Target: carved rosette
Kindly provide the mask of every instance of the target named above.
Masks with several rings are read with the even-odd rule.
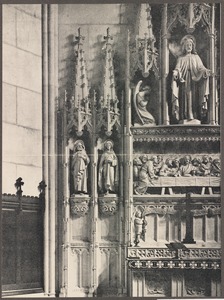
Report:
[[[72,195],[70,198],[70,200],[71,214],[75,216],[81,217],[87,214],[89,210],[89,206],[90,198],[87,196]]]
[[[99,198],[99,209],[102,216],[110,216],[115,215],[118,210],[118,198],[116,197],[111,196],[107,196],[105,197]]]

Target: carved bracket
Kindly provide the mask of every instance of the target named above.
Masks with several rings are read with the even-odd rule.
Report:
[[[86,196],[76,195],[73,194],[70,198],[71,214],[75,215],[76,216],[81,217],[87,214],[89,210],[89,208],[90,198]]]
[[[118,199],[117,197],[109,196],[104,196],[106,197],[99,198],[99,206],[100,212],[102,216],[110,216],[115,215],[118,210]]]

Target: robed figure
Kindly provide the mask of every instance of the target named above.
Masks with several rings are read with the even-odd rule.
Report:
[[[199,120],[206,116],[208,108],[208,103],[207,103],[209,92],[209,78],[210,72],[203,64],[201,58],[197,54],[195,48],[196,43],[195,38],[191,35],[185,35],[181,41],[182,55],[178,58],[176,66],[173,72],[172,89],[172,113],[175,118],[181,123],[188,122],[201,124]]]
[[[150,92],[151,90],[149,86],[147,85],[143,86],[142,81],[139,81],[136,87],[133,100],[136,113],[136,118],[135,123],[136,125],[153,126],[155,125],[155,120],[151,113],[147,110],[147,106],[150,99]]]
[[[100,191],[106,194],[111,193],[115,193],[117,189],[119,176],[118,165],[118,160],[116,155],[113,149],[113,143],[111,140],[107,140],[104,144],[104,151],[101,157],[99,165],[99,172],[98,183]]]
[[[85,150],[85,146],[82,140],[77,140],[74,144],[74,153],[72,157],[71,164],[73,178],[74,188],[74,193],[77,194],[87,193],[87,167],[90,161]]]

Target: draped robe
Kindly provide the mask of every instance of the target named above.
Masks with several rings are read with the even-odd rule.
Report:
[[[196,54],[189,53],[184,56],[180,56],[177,61],[177,64],[175,68],[177,72],[177,79],[173,78],[172,85],[172,112],[174,116],[177,120],[185,120],[183,119],[191,120],[196,119],[200,120],[203,116],[203,115],[207,110],[207,100],[209,93],[209,70],[205,68],[199,56]]]
[[[89,162],[89,159],[87,155],[85,150],[84,149],[82,150],[78,150],[78,151],[74,153],[72,161],[72,170],[74,182],[74,188],[75,192],[80,192],[87,193],[87,166]]]

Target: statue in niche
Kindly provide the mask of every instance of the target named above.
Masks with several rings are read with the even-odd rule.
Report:
[[[187,35],[182,38],[180,45],[182,49],[182,55],[178,58],[176,66],[173,71],[172,90],[172,113],[175,119],[184,124],[200,124],[201,119],[206,116],[208,107],[207,103],[209,92],[209,81],[210,71],[203,64],[201,58],[197,54],[195,50],[196,44],[195,38],[191,35]]]
[[[149,160],[147,155],[143,154],[143,155],[139,157],[142,163],[141,167],[139,171],[139,177],[138,175],[139,182],[138,180],[138,185],[134,190],[136,194],[141,195],[146,193],[148,188],[149,187],[154,185],[153,183],[153,179],[158,179],[158,176],[155,175],[154,168],[154,164],[157,163],[156,156],[154,156],[152,160]]]
[[[119,176],[118,160],[116,155],[113,149],[113,142],[110,140],[106,140],[104,144],[104,151],[101,157],[99,165],[99,172],[98,183],[100,192],[104,193],[105,194],[114,193],[117,191]]]
[[[139,211],[137,211],[135,215],[134,223],[135,229],[135,238],[134,243],[136,247],[137,247],[140,241],[140,237],[143,241],[145,241],[145,237],[147,222],[142,216],[142,213]]]
[[[154,117],[151,114],[147,109],[147,106],[150,99],[150,91],[151,91],[150,87],[146,85],[144,86],[142,85],[142,81],[139,81],[136,87],[134,97],[134,105],[137,116],[135,123],[135,125],[148,126],[152,126],[156,125]]]
[[[88,176],[87,172],[87,168],[90,161],[88,156],[87,155],[85,148],[84,142],[81,140],[73,141],[75,140],[71,139],[69,141],[69,148],[75,153],[72,155],[71,164],[72,172],[74,187],[74,193],[77,194],[83,194],[87,193],[87,180]]]

